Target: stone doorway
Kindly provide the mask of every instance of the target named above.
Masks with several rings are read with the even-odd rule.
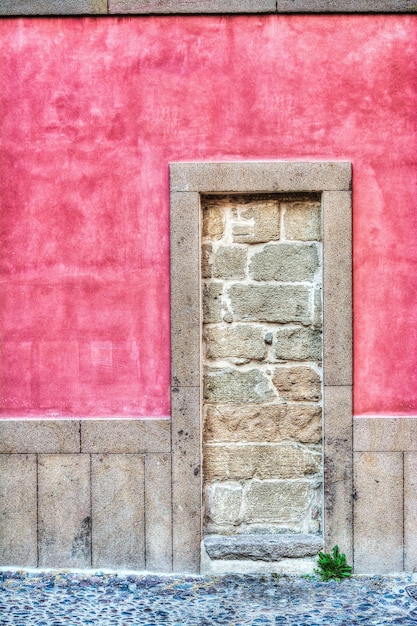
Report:
[[[352,555],[352,495],[351,233],[351,171],[349,163],[246,162],[242,163],[171,163],[171,260],[173,376],[173,441],[179,451],[173,462],[173,494],[174,520],[179,501],[194,503],[194,510],[181,508],[182,528],[196,549],[206,531],[205,547],[216,557],[217,546],[210,545],[213,536],[229,537],[229,558],[243,559],[247,553],[247,530],[257,529],[261,534],[290,537],[290,545],[284,549],[285,555],[298,558],[311,554],[312,548],[291,543],[291,534],[315,539],[315,551],[338,543],[350,559]],[[266,289],[275,278],[262,273],[280,265],[274,255],[282,253],[286,245],[288,254],[300,253],[311,257],[312,276],[299,277],[299,281],[281,278],[284,291],[292,292],[293,315],[283,320],[253,318],[250,308],[254,301],[265,312],[265,293],[247,297],[251,279]],[[247,458],[234,454],[241,443],[216,440],[220,426],[232,431],[236,420],[247,436],[257,419],[252,407],[264,404],[264,422],[268,422],[267,413],[282,410],[286,402],[285,414],[268,419],[293,429],[298,418],[292,412],[296,403],[310,406],[304,417],[310,425],[310,432],[299,433],[290,441],[245,441]],[[247,241],[256,237],[256,206],[258,202],[268,205],[267,214],[280,213],[280,229],[290,203],[294,211],[287,227],[289,233],[303,227],[314,230],[322,222],[323,256],[323,368],[322,381],[318,284],[319,233],[303,242],[312,232],[297,235],[300,239],[280,241],[265,217],[264,226],[269,232],[267,241]],[[214,244],[208,238],[207,218],[201,241],[201,221],[204,211],[212,210],[212,228],[220,233],[222,220],[218,202],[233,204],[227,210],[238,217],[236,224],[227,226],[226,240]],[[319,436],[321,381],[323,390],[324,440],[324,501],[322,526],[320,501],[321,455]],[[286,344],[289,327],[299,335],[299,356],[306,350],[303,361],[279,352]],[[287,512],[296,505],[298,495],[290,490],[304,488],[297,513],[278,518],[277,510],[285,511],[285,499],[276,487],[287,474]],[[241,341],[252,350],[251,358],[236,349],[227,356],[223,347]],[[203,455],[206,485],[205,520],[202,511],[202,481],[199,469]],[[283,557],[282,548],[270,541],[267,549],[275,561]],[[202,384],[202,357],[216,361]],[[266,485],[276,491],[265,496],[263,502],[271,501],[273,513],[262,508],[262,490]],[[201,307],[200,280],[201,250],[206,299]],[[304,396],[290,397],[304,376],[307,382]],[[206,313],[205,354],[201,353],[203,320],[202,309]],[[274,298],[274,309],[285,308],[288,298]],[[294,272],[302,270],[301,258],[294,262]],[[263,444],[262,462],[253,461]],[[276,474],[259,476],[268,466]],[[237,415],[232,410],[233,401],[241,405]],[[246,488],[246,513],[241,503]],[[254,486],[260,493],[252,493],[254,505],[249,500]],[[272,361],[261,363],[268,353]],[[205,437],[203,433],[203,406],[205,419]],[[223,288],[230,278],[230,289]]]

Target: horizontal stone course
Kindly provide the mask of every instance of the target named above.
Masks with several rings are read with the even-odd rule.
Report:
[[[0,4],[0,16],[39,15],[99,15],[107,14],[107,0],[2,0]]]
[[[276,478],[281,479],[289,479],[310,477],[320,472],[321,455],[295,444],[284,443],[275,445],[254,445],[248,444],[243,446],[223,445],[204,445],[204,476],[206,480],[244,480],[256,477],[260,479]]]
[[[218,405],[206,405],[204,426],[205,438],[207,442],[278,442],[286,440],[292,440],[304,443],[320,443],[322,435],[322,414],[321,407],[317,405],[280,405],[260,406],[256,404],[249,404],[238,406]]]
[[[214,559],[248,559],[268,561],[275,561],[285,558],[297,558],[316,555],[323,547],[322,537],[308,534],[277,534],[265,535],[249,534],[237,536],[213,535],[204,537],[204,545],[210,557]]]

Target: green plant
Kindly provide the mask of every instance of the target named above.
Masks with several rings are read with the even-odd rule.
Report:
[[[352,567],[347,564],[345,554],[341,554],[337,545],[333,549],[332,554],[319,552],[318,559],[318,569],[314,570],[321,580],[326,582],[332,579],[341,582],[342,579],[351,577],[352,571]]]

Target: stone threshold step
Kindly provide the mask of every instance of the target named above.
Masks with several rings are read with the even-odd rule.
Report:
[[[223,559],[236,560],[245,559],[265,561],[277,561],[284,558],[298,558],[314,556],[323,548],[323,536],[308,534],[246,534],[244,535],[208,535],[204,537],[204,545],[208,555],[212,559]]]

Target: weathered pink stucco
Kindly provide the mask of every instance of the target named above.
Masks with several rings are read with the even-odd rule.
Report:
[[[99,19],[5,19],[0,22],[1,132],[1,240],[3,372],[0,399],[4,415],[119,415],[160,416],[169,414],[168,162],[182,160],[304,159],[347,159],[353,162],[354,198],[354,390],[356,414],[417,414],[417,16],[280,16],[107,18]]]

